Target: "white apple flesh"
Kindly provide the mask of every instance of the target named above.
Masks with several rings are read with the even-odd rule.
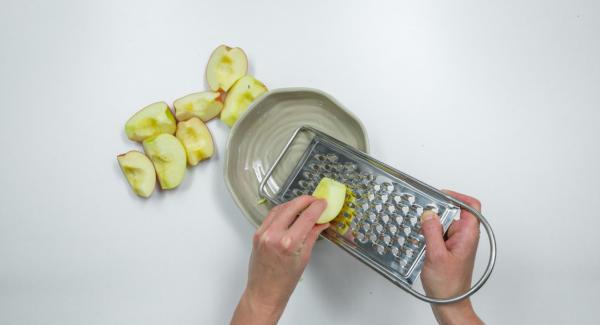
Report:
[[[214,50],[209,59],[206,70],[206,78],[210,88],[212,91],[227,92],[233,84],[247,73],[248,64],[246,55],[241,48],[232,48],[225,45],[221,45]]]
[[[161,134],[144,140],[143,144],[144,150],[154,165],[159,182],[162,189],[171,189],[177,187],[183,180],[186,167],[186,155],[184,147],[176,137],[170,134]]]
[[[206,125],[202,121],[196,117],[195,117],[183,122],[179,122],[177,126],[176,137],[182,142],[187,154],[187,161],[189,165],[194,166],[198,164],[202,160],[210,158],[213,154],[214,150],[213,140],[210,132]]]
[[[156,175],[154,167],[152,163],[148,157],[142,153],[137,151],[131,151],[117,156],[117,159],[122,171],[133,191],[138,195],[145,198],[149,197],[153,193],[156,183]]]
[[[204,122],[206,122],[217,116],[221,111],[223,107],[223,103],[221,100],[221,93],[217,92],[198,92],[183,97],[176,100],[173,105],[175,109],[175,116],[178,121],[185,121],[190,119],[195,116]]]
[[[143,108],[135,114],[126,122],[125,131],[129,139],[135,141],[143,141],[150,137],[163,133],[173,134],[176,129],[176,122],[168,105],[164,102],[158,102],[149,105]]]
[[[327,206],[316,223],[321,224],[327,223],[334,219],[340,212],[345,202],[346,190],[346,185],[324,176],[319,182],[312,195],[317,198],[326,200]]]
[[[226,124],[231,127],[255,99],[267,91],[266,87],[263,83],[251,76],[244,76],[233,85],[225,100],[225,104],[221,114],[221,120]]]

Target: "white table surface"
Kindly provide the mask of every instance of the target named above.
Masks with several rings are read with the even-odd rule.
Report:
[[[140,146],[125,139],[123,124],[139,108],[155,101],[173,99],[207,87],[202,74],[212,49],[222,43],[243,47],[250,59],[250,71],[270,87],[307,86],[325,90],[351,109],[367,125],[373,156],[436,186],[454,189],[479,197],[497,234],[499,253],[496,269],[487,285],[472,300],[477,311],[489,324],[597,324],[600,264],[600,213],[600,47],[600,4],[596,1],[472,1],[457,2],[235,1],[205,1],[3,1],[0,5],[0,98],[2,103],[0,181],[0,324],[226,324],[244,287],[253,230],[233,202],[223,183],[222,168],[228,128],[218,121],[209,122],[217,147],[216,157],[188,171],[184,183],[174,191],[156,193],[148,201],[131,194],[114,156]],[[425,324],[435,322],[428,306],[414,299],[331,244],[321,242],[282,319],[280,324]],[[479,271],[487,256],[482,249],[478,262]]]

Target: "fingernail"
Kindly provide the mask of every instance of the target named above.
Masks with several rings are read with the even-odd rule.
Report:
[[[430,210],[426,210],[428,211],[423,212],[421,216],[421,221],[422,223],[432,219],[435,217],[436,213]]]

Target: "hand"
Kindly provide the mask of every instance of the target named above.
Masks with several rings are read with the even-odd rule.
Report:
[[[427,295],[437,298],[447,298],[461,294],[470,289],[478,241],[480,232],[479,227],[479,220],[469,212],[461,209],[460,220],[454,221],[448,229],[446,241],[444,241],[443,233],[439,218],[434,212],[426,211],[421,217],[422,231],[426,241],[426,252],[424,265],[421,275],[423,286]],[[434,315],[440,324],[482,324],[481,320],[476,315],[468,298],[456,303],[445,305],[432,305]],[[450,191],[443,191],[451,196],[464,202],[480,212],[481,204],[477,199],[458,193]]]
[[[253,237],[253,249],[250,260],[247,287],[234,314],[231,324],[276,324],[282,313],[310,258],[313,247],[321,232],[327,228],[330,224],[314,225],[326,207],[326,201],[317,199],[311,196],[302,196],[273,208]]]

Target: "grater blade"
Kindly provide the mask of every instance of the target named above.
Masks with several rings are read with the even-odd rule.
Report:
[[[496,251],[494,235],[488,223],[478,211],[432,187],[377,160],[313,128],[305,126],[297,129],[259,186],[259,193],[274,204],[280,204],[301,195],[310,195],[324,176],[346,184],[348,190],[345,203],[340,213],[332,222],[333,227],[326,230],[322,235],[397,285],[421,300],[434,303],[451,303],[467,297],[479,289],[488,278],[495,262]],[[411,287],[421,271],[425,255],[425,240],[421,232],[420,216],[426,209],[438,213],[445,233],[452,221],[459,218],[461,207],[477,216],[486,230],[490,243],[490,259],[485,273],[472,289],[462,295],[446,299],[437,299],[421,295]],[[298,163],[285,165],[281,160],[287,158]],[[300,139],[300,133],[308,133],[308,138]],[[294,148],[296,152],[290,153],[290,148]]]

